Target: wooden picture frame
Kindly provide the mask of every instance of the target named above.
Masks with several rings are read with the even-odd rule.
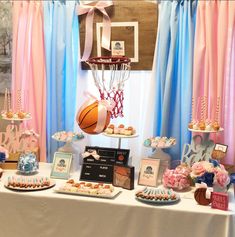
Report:
[[[64,179],[68,179],[70,175],[70,170],[73,157],[73,154],[71,153],[59,152],[55,152],[54,155],[52,167],[51,174],[51,178]]]
[[[120,30],[123,30],[123,34],[127,34],[126,32],[127,28],[128,30],[133,32],[132,39],[131,37],[130,41],[133,42],[133,49],[129,49],[128,51],[130,51],[130,55],[128,55],[124,54],[129,57],[130,57],[131,62],[139,63],[139,23],[137,22],[111,22],[111,31],[113,27],[118,28],[119,28],[120,35],[122,31]],[[96,27],[97,43],[97,56],[99,57],[102,55],[101,50],[101,28],[103,27],[103,23],[96,23]],[[126,41],[121,41],[124,42]]]
[[[211,155],[212,158],[218,160],[222,160],[226,155],[228,147],[228,145],[217,143],[214,146],[214,148]]]
[[[134,189],[134,170],[135,170],[133,166],[132,167],[128,166],[126,166],[114,165],[113,174],[113,185],[117,187],[121,187],[125,189],[131,190]]]
[[[219,150],[225,153],[227,152],[228,146],[228,145],[217,143],[216,142],[214,149],[215,150]]]
[[[138,185],[141,185],[155,187],[158,185],[158,175],[160,164],[160,159],[155,159],[145,158],[141,160],[141,162],[139,174],[138,181]]]
[[[136,1],[130,0],[132,1],[113,1],[114,5],[106,8],[105,9],[111,20],[111,23],[126,24],[126,22],[137,22],[138,24],[138,62],[131,62],[131,70],[152,70],[152,69],[157,32],[158,24],[158,6],[157,2],[143,1],[145,0]],[[137,49],[134,45],[134,39],[135,31],[133,26],[122,26],[118,27],[112,26],[111,29],[111,41],[125,41],[125,56],[131,58],[135,58],[134,53],[134,49]],[[99,47],[97,49],[97,38],[98,40],[96,27],[98,22],[98,24],[103,22],[103,15],[97,9],[95,12],[93,24],[93,44],[92,51],[90,57],[97,57],[98,53]],[[80,45],[81,55],[84,50],[86,30],[86,19],[87,13],[79,16]],[[111,51],[101,48],[101,56],[111,56]],[[84,62],[82,62],[82,70],[90,70],[90,67]]]

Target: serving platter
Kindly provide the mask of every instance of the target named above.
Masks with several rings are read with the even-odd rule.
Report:
[[[188,128],[188,130],[192,132],[205,133],[216,133],[221,132],[225,129],[224,128],[220,128],[218,131],[214,130],[209,131],[207,130],[192,129]]]
[[[24,121],[31,120],[32,119],[31,115],[30,117],[26,117],[22,119],[18,118],[12,118],[2,117],[3,120],[12,121]]]
[[[105,133],[101,133],[105,136],[115,138],[135,138],[139,136],[138,134],[128,135],[114,134],[110,134],[103,132]]]
[[[67,191],[59,189],[54,189],[54,190],[56,193],[67,194],[81,196],[91,197],[102,198],[112,199],[116,197],[120,192],[121,194],[121,190],[116,188],[115,188],[113,192],[110,194],[92,194],[80,192],[72,191]]]
[[[5,188],[15,191],[26,191],[24,192],[33,191],[38,191],[42,190],[49,189],[55,186],[56,182],[54,180],[50,180],[50,184],[49,186],[37,187],[17,187],[9,186],[7,181],[4,185],[5,187]]]
[[[175,204],[179,202],[180,201],[180,197],[179,194],[178,194],[172,190],[160,189],[148,188],[146,187],[145,189],[136,193],[136,200],[149,204],[160,205],[166,205]],[[161,199],[156,199],[152,198],[151,200],[151,197],[153,197],[156,195],[166,195],[164,194],[173,195],[174,195],[175,198]],[[140,193],[142,193],[142,196],[139,196]]]

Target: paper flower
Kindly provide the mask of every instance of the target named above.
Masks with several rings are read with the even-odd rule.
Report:
[[[206,170],[202,163],[201,162],[197,162],[193,164],[192,168],[191,177],[194,178],[202,176],[206,171]]]
[[[208,187],[213,187],[217,186],[220,188],[226,188],[230,181],[230,179],[228,173],[225,169],[223,165],[219,164],[218,161],[210,159],[212,160],[208,161],[202,161],[194,163],[192,167],[192,171],[190,174],[195,183],[206,183]]]
[[[162,180],[164,187],[171,188],[179,190],[182,190],[188,188],[190,185],[189,176],[190,172],[190,168],[187,166],[183,164],[181,165],[172,170],[168,169],[167,168],[163,175],[163,179]]]

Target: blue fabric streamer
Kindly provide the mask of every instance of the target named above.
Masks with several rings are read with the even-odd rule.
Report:
[[[194,44],[195,24],[197,1],[184,1],[161,1],[160,6],[158,37],[156,56],[156,105],[155,110],[156,124],[155,135],[159,136],[176,137],[177,145],[170,149],[170,151],[172,158],[177,160],[181,159],[181,155],[184,143],[190,143],[191,135],[187,128],[190,119],[191,109],[192,85],[193,73],[193,60]]]
[[[73,131],[76,108],[77,69],[78,57],[78,28],[78,18],[75,12],[76,1],[44,1],[44,32],[46,56],[47,93],[47,160],[48,162],[52,161],[54,152],[58,149],[58,142],[54,141],[51,137],[55,132],[64,130],[69,131]]]

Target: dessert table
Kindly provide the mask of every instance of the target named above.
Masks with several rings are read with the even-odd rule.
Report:
[[[7,177],[15,173],[15,171],[5,171],[1,179],[0,186],[0,236],[9,237],[21,236],[28,237],[60,237],[71,236],[88,237],[92,236],[101,237],[137,237],[141,236],[152,237],[183,237],[181,236],[190,237],[235,237],[235,202],[232,190],[229,192],[230,198],[229,211],[223,211],[209,208],[211,206],[201,206],[197,204],[193,198],[193,192],[180,193],[181,199],[179,203],[173,205],[159,206],[142,203],[135,199],[135,191],[144,187],[138,186],[132,191],[122,189],[122,192],[114,199],[105,199],[71,195],[59,194],[54,192],[53,188],[41,191],[25,192],[17,192],[9,190],[4,187],[4,183]],[[39,175],[50,175],[51,164],[40,163],[40,170]],[[79,172],[71,174],[77,181],[79,177]],[[56,185],[64,183],[64,180],[56,180]]]

